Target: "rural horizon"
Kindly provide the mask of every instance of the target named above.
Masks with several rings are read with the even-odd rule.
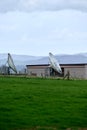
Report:
[[[0,130],[87,130],[87,0],[0,0]]]
[[[40,55],[42,54],[38,55],[32,55],[28,53],[27,54],[23,53],[16,53],[12,52],[14,53],[7,52],[3,52],[1,53],[0,51],[0,55],[5,54],[3,55],[7,55],[9,53],[12,55],[18,55],[31,56],[42,56],[40,57],[48,56],[49,52],[51,52],[55,55],[76,55],[83,54],[87,54],[87,51],[83,52],[84,51],[79,52],[75,52],[74,54],[74,52],[70,53],[66,52],[68,53],[61,52],[63,53],[54,53],[51,51],[49,51],[47,55]]]

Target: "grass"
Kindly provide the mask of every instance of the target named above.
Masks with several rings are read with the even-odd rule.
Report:
[[[0,130],[27,130],[31,129],[32,130],[46,130],[61,129],[70,128],[68,127],[74,128],[87,127],[87,81],[85,80],[74,80],[66,81],[68,80],[48,79],[34,78],[14,77],[0,77]]]

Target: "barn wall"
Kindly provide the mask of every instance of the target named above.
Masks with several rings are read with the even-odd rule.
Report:
[[[64,77],[67,73],[68,70],[70,72],[70,76],[73,78],[83,79],[87,79],[87,65],[85,64],[80,64],[76,65],[61,65],[62,69],[63,67],[64,73]],[[46,76],[50,76],[50,71],[48,66],[42,65],[41,66],[39,65],[34,66],[30,65],[32,66],[27,66],[27,74],[31,76],[36,76],[41,77],[44,76],[42,77]]]
[[[85,65],[85,79],[87,79],[87,65]]]
[[[73,78],[86,79],[86,75],[84,74],[86,74],[85,70],[85,66],[73,66],[75,67],[71,66],[72,67],[68,67],[64,68],[64,75],[68,74],[67,73],[68,70],[70,72],[70,76]]]
[[[27,74],[31,76],[33,76],[44,77],[49,75],[49,69],[48,71],[47,67],[42,66],[44,67],[40,66],[29,66],[31,67],[27,67]]]
[[[28,71],[28,75],[35,76],[44,76],[45,74],[45,70],[43,69],[29,69]]]

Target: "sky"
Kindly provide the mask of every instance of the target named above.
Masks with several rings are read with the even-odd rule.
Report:
[[[54,54],[71,54],[82,53],[87,52],[87,0],[0,0],[0,53],[4,53],[19,54],[27,55],[40,56],[47,56],[50,51]]]

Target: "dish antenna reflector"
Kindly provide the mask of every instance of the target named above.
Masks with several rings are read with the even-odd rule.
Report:
[[[61,74],[62,72],[61,68],[58,62],[54,56],[51,52],[49,52],[49,56],[50,66],[56,71]]]
[[[7,62],[9,67],[16,73],[17,73],[17,71],[12,58],[9,52],[8,54],[8,58]]]

